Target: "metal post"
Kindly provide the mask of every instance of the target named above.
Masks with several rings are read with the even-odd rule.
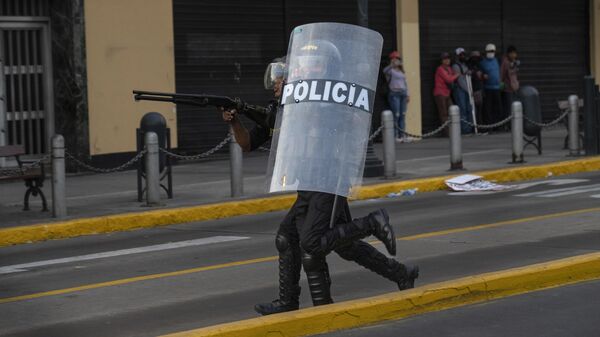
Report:
[[[369,23],[368,16],[368,8],[369,0],[357,0],[357,17],[358,25],[369,28],[368,27]]]
[[[3,146],[7,144],[8,132],[7,128],[6,115],[6,101],[4,69],[4,62],[2,58],[0,58],[0,80],[0,98],[0,146]],[[0,160],[0,167],[6,166],[6,158],[2,157]],[[2,43],[2,39],[0,36],[0,43]]]
[[[450,161],[451,165],[450,170],[463,170],[462,155],[462,146],[460,118],[460,111],[459,106],[453,105],[449,107],[450,126],[450,130],[449,134],[450,142]]]
[[[64,140],[63,136],[57,134],[52,137],[52,203],[53,217],[58,218],[64,217],[67,215],[66,200],[65,157]]]
[[[579,108],[579,101],[578,96],[574,95],[570,95],[568,99],[570,111],[568,116],[569,138],[569,155],[574,156],[580,155],[579,138],[579,118],[578,114]]]
[[[597,127],[596,104],[596,99],[597,93],[595,89],[595,81],[593,76],[586,76],[584,80],[584,140],[585,154],[589,156],[598,154],[598,132]]]
[[[384,174],[385,178],[390,178],[395,176],[396,168],[396,159],[394,118],[393,114],[391,110],[385,110],[382,112],[383,136],[384,164]]]
[[[512,103],[511,110],[513,117],[511,121],[512,141],[512,163],[524,163],[523,147],[523,107],[521,101],[516,101]]]
[[[159,160],[159,150],[158,137],[155,132],[145,132],[145,143],[147,151],[145,157],[146,189],[147,206],[157,206],[160,202],[160,183]]]
[[[243,153],[241,148],[235,139],[235,136],[232,136],[229,144],[230,156],[230,168],[231,196],[234,197],[238,197],[243,195]],[[233,135],[233,130],[231,130],[231,131]]]
[[[375,143],[372,140],[367,143],[367,150],[364,168],[363,177],[378,177],[384,174],[384,163],[379,159],[375,153],[373,144]],[[368,8],[369,0],[356,0],[357,10],[357,23],[361,26],[367,28],[369,27],[369,19],[368,21],[369,13]]]

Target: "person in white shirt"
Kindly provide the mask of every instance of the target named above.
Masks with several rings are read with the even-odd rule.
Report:
[[[383,69],[387,81],[388,91],[387,97],[391,109],[394,114],[397,127],[397,129],[404,131],[405,129],[405,117],[408,103],[410,99],[407,83],[402,61],[399,52],[395,51],[389,54],[390,64]],[[409,138],[404,135],[401,131],[396,130],[397,141],[406,142]]]

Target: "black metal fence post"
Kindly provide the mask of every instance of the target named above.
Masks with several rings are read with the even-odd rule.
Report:
[[[599,113],[600,113],[598,105],[599,96],[598,87],[595,83],[594,77],[590,76],[586,76],[584,79],[584,146],[586,155],[597,155],[600,149],[598,128],[599,120]]]

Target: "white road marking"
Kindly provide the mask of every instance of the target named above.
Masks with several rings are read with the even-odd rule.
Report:
[[[566,188],[554,189],[529,193],[515,195],[521,197],[556,197],[584,193],[593,191],[600,190],[600,184],[595,184],[591,185],[582,185],[574,187]]]
[[[513,191],[515,190],[519,190],[539,185],[544,185],[557,186],[570,184],[587,182],[590,180],[588,179],[552,179],[548,180],[544,180],[532,182],[523,183],[515,185],[514,186]]]
[[[205,245],[209,244],[227,242],[248,239],[250,237],[226,236],[214,236],[205,238],[161,244],[149,246],[98,253],[71,257],[49,260],[40,261],[36,262],[0,267],[0,274],[6,274],[26,271],[30,268],[45,266],[91,260],[105,258],[142,253],[181,248],[185,247]]]

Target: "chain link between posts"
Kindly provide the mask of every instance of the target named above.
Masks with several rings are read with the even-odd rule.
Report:
[[[25,174],[28,170],[40,167],[42,163],[46,161],[51,157],[48,153],[40,158],[33,161],[22,161],[22,165],[19,167],[10,168],[6,168],[0,169],[0,175],[7,176],[16,176]]]
[[[383,129],[383,125],[381,126],[373,132],[373,134],[369,137],[369,141],[371,141],[375,138],[381,133]]]
[[[199,154],[193,155],[183,155],[171,152],[163,148],[159,150],[168,156],[181,160],[196,160],[205,158],[213,154],[218,151],[230,142],[233,136],[232,134],[228,134],[226,138],[214,147],[207,151]]]
[[[512,113],[511,115],[500,121],[492,124],[476,124],[462,118],[461,117],[461,121],[472,127],[475,127],[479,129],[493,129],[501,126],[511,121],[513,117]]]
[[[93,172],[100,173],[111,173],[121,171],[131,166],[138,161],[147,153],[147,149],[145,148],[136,154],[133,158],[126,162],[116,167],[107,169],[94,167],[88,164],[77,158],[73,155],[66,151],[65,152],[65,157],[71,160],[78,166],[86,169]]]
[[[556,124],[565,118],[570,112],[570,110],[568,109],[562,113],[558,118],[550,122],[546,123],[542,123],[534,121],[529,118],[525,116],[524,117],[525,120],[530,123],[537,126],[542,127],[548,127],[552,126]]]
[[[441,125],[436,129],[430,132],[420,135],[411,133],[401,129],[397,126],[395,126],[398,132],[399,132],[409,137],[420,139],[428,138],[436,135],[440,133],[450,124],[450,120],[447,120]]]

